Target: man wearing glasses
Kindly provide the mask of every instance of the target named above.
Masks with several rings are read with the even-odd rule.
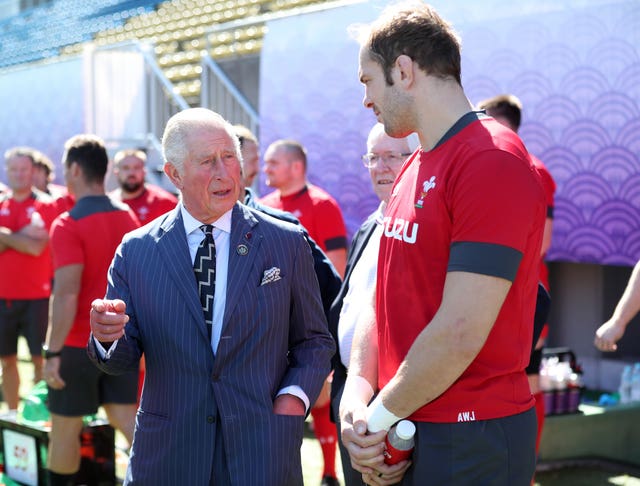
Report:
[[[370,131],[367,141],[367,153],[362,156],[363,164],[369,171],[374,191],[380,200],[380,205],[361,226],[353,238],[348,255],[344,281],[339,293],[330,310],[329,319],[330,331],[338,344],[337,351],[332,360],[332,367],[334,371],[331,392],[331,407],[332,415],[339,432],[340,426],[338,414],[339,406],[347,375],[353,333],[358,321],[363,315],[363,309],[370,308],[362,303],[374,300],[380,238],[383,232],[382,219],[396,177],[402,167],[404,162],[419,145],[417,134],[412,134],[405,138],[396,139],[386,135],[383,124],[377,123]],[[363,485],[361,474],[352,468],[348,452],[340,442],[341,459],[346,486]]]

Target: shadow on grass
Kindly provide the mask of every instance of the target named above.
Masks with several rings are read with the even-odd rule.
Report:
[[[535,485],[544,486],[602,486],[606,485],[627,486],[640,486],[640,468],[630,465],[603,460],[592,458],[594,459],[585,459],[544,463],[538,465],[535,481]]]

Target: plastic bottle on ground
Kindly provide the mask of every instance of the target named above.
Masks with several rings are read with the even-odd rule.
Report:
[[[634,365],[631,377],[630,394],[630,398],[631,402],[636,402],[640,401],[640,361]]]
[[[625,365],[621,374],[620,384],[618,390],[620,398],[620,403],[622,404],[631,403],[631,382],[633,369],[631,365]]]

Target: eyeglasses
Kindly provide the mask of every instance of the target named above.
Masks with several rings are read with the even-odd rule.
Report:
[[[382,160],[388,168],[395,168],[400,166],[403,164],[407,157],[411,155],[411,152],[407,153],[393,152],[387,152],[382,154],[370,153],[365,154],[362,156],[363,164],[367,169],[375,168]]]

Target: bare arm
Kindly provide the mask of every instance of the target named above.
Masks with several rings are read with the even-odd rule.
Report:
[[[540,255],[545,256],[551,245],[552,235],[553,219],[548,217],[545,219],[545,223],[543,235],[541,250]]]
[[[406,417],[421,407],[438,397],[452,385],[476,357],[483,346],[511,286],[511,281],[500,278],[464,272],[449,272],[446,278],[441,306],[431,322],[418,336],[395,375],[380,393],[384,407],[399,417]]]
[[[385,436],[384,432],[367,436],[366,409],[367,405],[377,388],[378,370],[378,341],[375,314],[375,295],[370,301],[364,305],[355,329],[352,343],[349,370],[340,406],[341,440],[349,452],[354,469],[364,473],[371,473],[375,465],[383,461],[382,453],[384,449],[382,442]]]
[[[594,343],[597,348],[603,351],[615,351],[617,348],[617,341],[622,338],[628,324],[640,310],[640,260],[635,266],[633,270],[624,292],[617,305],[611,318],[597,329],[595,336]]]
[[[39,256],[44,251],[49,240],[49,236],[47,230],[43,228],[39,228],[32,225],[27,225],[17,232],[13,232],[5,227],[0,227],[0,250],[12,248],[19,252],[35,256]]]
[[[329,250],[325,252],[327,256],[334,266],[336,270],[342,279],[344,279],[345,269],[346,269],[347,253],[347,249],[339,249],[335,250]]]
[[[79,264],[74,264],[59,268],[55,272],[54,286],[50,308],[49,324],[47,332],[46,343],[51,351],[58,351],[62,349],[67,336],[74,322],[77,310],[78,296],[80,288],[83,265]],[[55,357],[46,360],[45,364],[44,375],[48,383],[52,388],[61,389],[65,384],[59,375],[60,357]]]

